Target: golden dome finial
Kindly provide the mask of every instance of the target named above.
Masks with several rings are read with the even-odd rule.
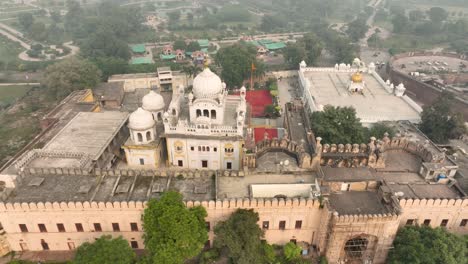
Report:
[[[357,83],[361,83],[363,82],[363,78],[361,73],[359,72],[355,72],[357,73],[354,73],[351,77],[352,82]]]
[[[204,69],[209,68],[209,63],[207,59],[205,59],[204,64],[204,68],[206,68]]]

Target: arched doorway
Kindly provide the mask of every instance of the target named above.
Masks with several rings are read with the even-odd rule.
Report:
[[[346,259],[351,260],[362,260],[368,247],[369,241],[365,238],[360,236],[348,240],[345,244],[344,249],[346,257]]]

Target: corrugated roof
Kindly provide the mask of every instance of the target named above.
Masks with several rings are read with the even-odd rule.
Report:
[[[160,55],[160,58],[163,60],[171,60],[176,58],[176,55],[172,54],[168,55],[161,54],[163,55]]]
[[[269,50],[275,50],[282,49],[286,47],[286,44],[282,42],[277,42],[275,43],[267,44],[263,45]]]
[[[136,45],[131,45],[131,48],[132,52],[137,53],[145,53],[146,51],[146,49],[144,44],[134,44]]]
[[[205,39],[201,39],[197,40],[197,41],[201,48],[202,47],[208,47],[209,45],[209,40]]]
[[[132,58],[131,63],[132,64],[149,64],[153,63],[151,58],[147,57],[139,57],[135,58]]]

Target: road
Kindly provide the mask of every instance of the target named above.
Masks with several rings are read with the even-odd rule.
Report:
[[[28,43],[19,38],[20,37],[24,39],[25,39],[23,34],[13,28],[6,25],[2,23],[0,23],[0,34],[4,35],[5,36],[9,39],[13,41],[17,42],[26,50],[22,52],[17,56],[22,60],[27,61],[44,61],[43,59],[37,58],[30,58],[26,52],[31,49],[31,45]],[[72,45],[72,42],[67,42],[63,44],[63,45],[71,49],[70,53],[66,55],[61,57],[57,57],[56,59],[62,59],[75,55],[79,52],[79,47]],[[38,43],[44,46],[49,46],[42,43]],[[31,43],[34,41],[28,41]]]

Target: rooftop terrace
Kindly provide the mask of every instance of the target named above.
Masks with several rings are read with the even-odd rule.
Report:
[[[90,155],[93,159],[97,159],[127,120],[128,114],[123,112],[111,111],[107,112],[94,113],[90,112],[80,112],[53,138],[42,148],[47,151],[58,151],[84,153]]]
[[[367,73],[362,73],[363,80],[365,84],[363,94],[351,93],[348,91],[348,87],[352,73],[348,72],[328,71],[305,71],[304,75],[310,84],[310,92],[317,107],[328,105],[339,107],[355,107],[357,115],[364,123],[372,123],[380,121],[385,121],[408,120],[415,122],[420,120],[419,113],[409,103],[404,100],[404,97],[398,97],[388,92],[385,88],[374,75]]]

